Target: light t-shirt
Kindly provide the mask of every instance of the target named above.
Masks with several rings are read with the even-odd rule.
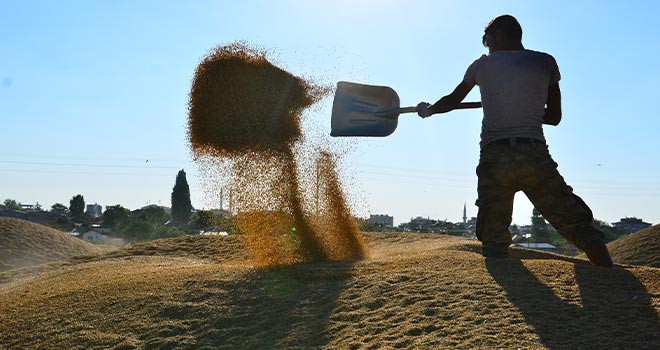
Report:
[[[482,126],[480,147],[499,139],[517,137],[533,138],[545,142],[543,133],[542,124],[549,86],[557,83],[561,77],[555,60],[550,54],[528,50],[517,50],[513,51],[498,51],[489,55],[483,55],[469,66],[464,77],[464,83],[479,85],[484,115]]]

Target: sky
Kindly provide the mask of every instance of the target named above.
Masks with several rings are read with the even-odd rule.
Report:
[[[596,218],[612,223],[624,217],[637,217],[654,224],[660,222],[660,151],[658,94],[660,43],[660,3],[644,1],[375,1],[60,1],[0,0],[0,197],[48,207],[57,202],[68,204],[72,196],[82,193],[87,203],[118,204],[133,209],[149,204],[169,205],[177,170],[186,169],[193,205],[196,209],[218,207],[190,155],[186,134],[188,96],[195,67],[211,48],[241,40],[268,51],[270,60],[289,72],[327,84],[343,81],[390,86],[398,92],[403,106],[433,101],[454,90],[470,64],[488,50],[480,44],[484,26],[500,14],[513,14],[523,26],[524,47],[553,54],[562,74],[563,121],[558,127],[543,127],[550,150],[568,184],[588,203]],[[342,177],[356,215],[390,214],[397,224],[418,216],[461,222],[465,203],[468,217],[477,215],[476,169],[482,110],[455,111],[423,120],[412,114],[401,114],[396,132],[384,138],[330,139],[331,96],[304,115],[309,138],[317,138],[343,152]],[[512,222],[528,225],[533,207],[522,193],[517,194]],[[480,101],[476,87],[465,100]]]

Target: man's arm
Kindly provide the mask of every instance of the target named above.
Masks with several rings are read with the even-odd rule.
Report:
[[[558,83],[548,86],[548,95],[546,105],[545,114],[543,118],[543,124],[551,125],[555,126],[559,124],[561,120],[562,116],[561,101],[561,94],[560,89]]]
[[[429,105],[423,102],[417,106],[417,110],[420,116],[427,117],[433,114],[449,112],[457,107],[472,89],[476,85],[462,82],[454,89],[452,93],[443,97],[433,104]]]

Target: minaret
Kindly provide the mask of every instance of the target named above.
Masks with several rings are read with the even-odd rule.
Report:
[[[466,224],[467,223],[466,208],[466,203],[464,203],[463,216],[463,224]]]

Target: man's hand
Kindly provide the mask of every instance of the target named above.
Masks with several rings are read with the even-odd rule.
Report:
[[[430,109],[431,104],[430,104],[426,102],[420,102],[416,107],[416,111],[421,118],[426,118],[432,115],[433,114]]]
[[[420,117],[425,118],[435,114],[448,112],[456,109],[475,85],[462,82],[457,86],[452,93],[439,99],[436,103],[432,105],[426,102],[422,102],[416,106],[416,111]]]

